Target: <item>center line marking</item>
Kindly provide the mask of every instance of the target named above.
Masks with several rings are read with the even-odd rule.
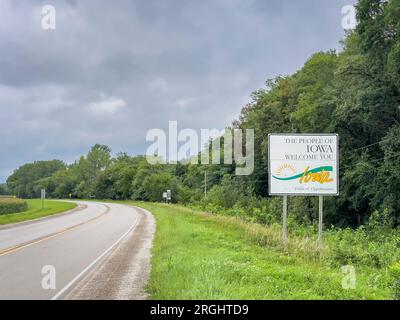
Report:
[[[29,242],[18,245],[1,250],[0,251],[0,257],[9,254],[13,253],[20,250],[53,238],[61,235],[65,233],[73,230],[84,225],[94,221],[107,214],[110,209],[108,206],[104,205],[107,209],[104,213],[100,214],[100,215],[88,220],[76,225],[63,229],[62,230],[57,232],[38,239],[33,240]]]

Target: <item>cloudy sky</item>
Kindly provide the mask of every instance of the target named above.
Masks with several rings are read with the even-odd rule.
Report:
[[[262,87],[266,79],[295,72],[313,52],[339,47],[339,41],[345,35],[341,25],[343,5],[354,4],[353,0],[155,0],[102,0],[28,1],[0,0],[0,182],[4,181],[11,172],[20,165],[34,160],[61,159],[71,163],[95,143],[108,144],[114,152],[122,151],[132,154],[143,154],[149,145],[145,139],[147,131],[153,128],[167,128],[169,120],[177,120],[180,128],[224,128],[235,119],[253,91]],[[42,6],[52,4],[56,10],[56,30],[42,29]]]

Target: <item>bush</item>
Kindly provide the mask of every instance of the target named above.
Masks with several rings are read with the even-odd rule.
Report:
[[[399,248],[400,242],[400,236],[398,231],[396,230],[383,232],[382,228],[377,228],[373,230],[368,230],[361,226],[358,230],[344,229],[334,229],[327,232],[327,241],[330,250],[329,259],[333,265],[343,265],[352,264],[360,266],[361,265],[379,268],[386,268],[399,259],[400,259],[400,252]]]
[[[23,212],[27,210],[28,208],[27,202],[19,199],[11,198],[0,198],[0,215]]]
[[[393,264],[389,269],[390,273],[393,278],[393,289],[394,299],[399,300],[400,300],[400,262]]]

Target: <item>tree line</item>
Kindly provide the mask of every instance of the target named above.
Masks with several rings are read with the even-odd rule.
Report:
[[[241,177],[235,176],[235,165],[150,165],[143,156],[129,156],[123,152],[112,158],[110,149],[103,145],[96,145],[84,156],[69,166],[58,160],[37,162],[20,167],[7,180],[8,191],[20,197],[36,197],[40,195],[40,189],[45,187],[49,196],[61,198],[131,199],[149,201],[162,201],[162,191],[172,189],[173,201],[202,207],[213,212],[223,212],[244,216],[248,219],[265,223],[278,219],[280,215],[280,199],[268,197],[268,173],[267,167],[268,133],[340,133],[340,197],[328,198],[326,206],[326,223],[341,227],[348,226],[357,227],[367,222],[372,216],[393,227],[397,227],[400,223],[400,0],[360,0],[357,5],[357,28],[346,35],[340,52],[332,51],[316,53],[294,74],[267,80],[265,87],[254,92],[250,103],[243,108],[238,119],[233,122],[232,128],[245,129],[255,129],[255,170],[251,176]],[[317,200],[311,197],[290,198],[290,211],[293,219],[301,223],[312,223],[316,222]],[[205,171],[209,182],[204,186]]]

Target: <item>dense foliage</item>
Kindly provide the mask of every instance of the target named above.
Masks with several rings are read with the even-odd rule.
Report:
[[[234,175],[235,165],[149,165],[142,156],[132,157],[122,153],[113,158],[107,146],[95,145],[87,155],[68,166],[59,161],[41,162],[25,165],[14,172],[7,182],[9,189],[13,194],[23,197],[38,197],[41,188],[45,187],[49,196],[56,197],[130,199],[150,201],[162,201],[162,191],[171,188],[174,201],[201,207],[210,211],[242,216],[247,219],[264,223],[276,222],[280,216],[280,199],[268,197],[267,164],[267,135],[272,132],[325,133],[340,133],[340,173],[340,197],[326,199],[326,224],[342,227],[355,227],[368,223],[371,219],[391,228],[400,226],[400,0],[360,0],[357,6],[358,27],[348,34],[339,53],[332,51],[315,53],[299,71],[290,76],[279,77],[266,82],[266,87],[253,93],[251,103],[244,107],[238,120],[233,123],[234,128],[255,129],[255,170],[251,176],[239,177]],[[315,224],[317,208],[316,198],[291,198],[290,203],[291,219],[302,224]],[[204,173],[208,174],[208,195],[204,197]]]
[[[52,176],[55,173],[61,170],[66,168],[65,164],[59,160],[53,160],[51,161],[39,161],[32,163],[23,165],[10,176],[7,181],[8,189],[15,195],[19,197],[26,198],[40,197],[40,182],[47,178]]]
[[[7,185],[5,184],[0,184],[0,196],[7,195],[9,194],[8,191]]]

